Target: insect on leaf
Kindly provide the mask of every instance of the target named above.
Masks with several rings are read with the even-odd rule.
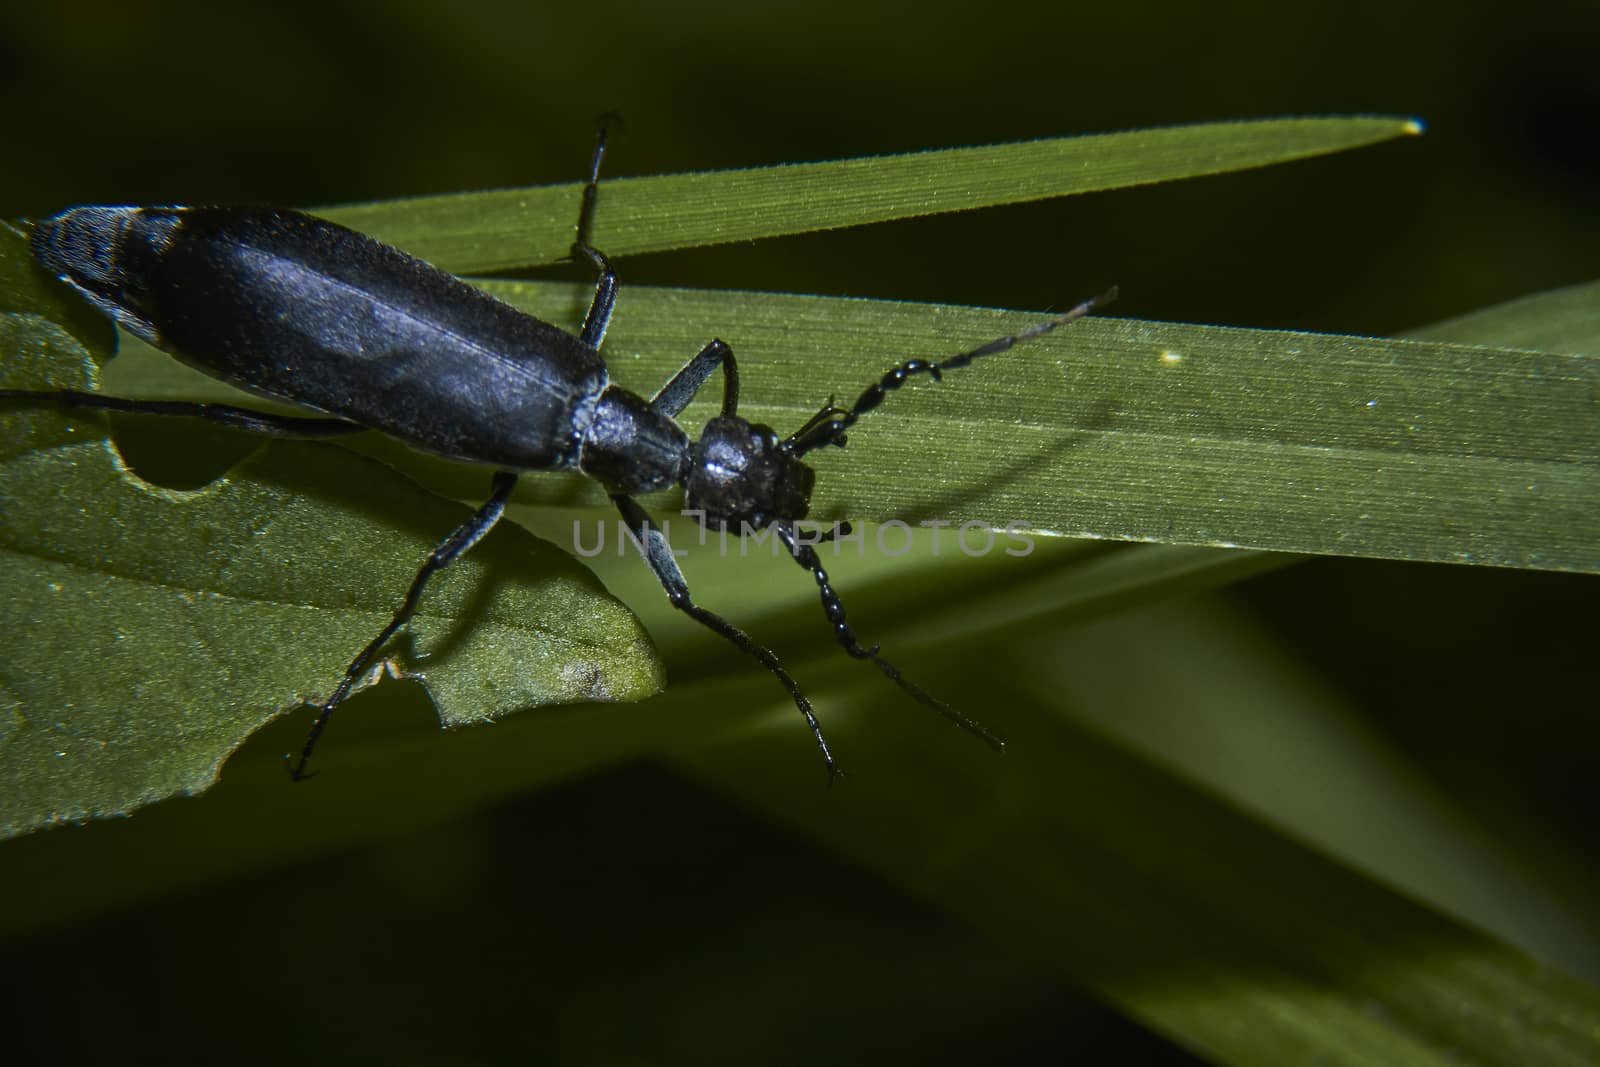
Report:
[[[423,557],[465,515],[461,506],[426,494],[381,465],[341,449],[292,442],[267,445],[223,478],[194,491],[177,491],[148,484],[127,469],[97,418],[6,405],[0,458],[0,625],[16,637],[0,676],[0,834],[114,813],[210,786],[225,759],[256,727],[331,690],[352,654],[386,622]],[[661,688],[660,666],[639,623],[572,558],[509,524],[434,583],[406,638],[391,645],[391,670],[423,679],[446,725],[459,725],[542,704],[643,698]],[[88,388],[92,379],[87,351],[59,327],[30,313],[0,317],[6,386]]]

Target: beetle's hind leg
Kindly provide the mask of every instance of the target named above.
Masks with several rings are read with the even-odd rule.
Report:
[[[43,406],[53,406],[70,409],[104,410],[122,413],[200,418],[221,425],[270,436],[293,438],[325,438],[365,431],[365,427],[337,418],[282,415],[255,411],[230,405],[201,402],[136,400],[77,390],[34,390],[0,389],[0,401],[24,401]]]
[[[419,569],[401,605],[384,628],[351,662],[334,692],[321,706],[298,759],[291,769],[291,776],[297,781],[313,776],[305,772],[308,762],[335,709],[348,695],[355,682],[370,669],[379,652],[413,617],[425,587],[433,575],[448,566],[480,542],[491,530],[502,516],[508,499],[516,484],[517,474],[501,471],[495,473],[492,496],[474,514],[440,542]]]

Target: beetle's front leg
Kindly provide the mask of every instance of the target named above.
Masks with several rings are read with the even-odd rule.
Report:
[[[809,701],[773,653],[723,618],[693,603],[689,590],[665,537],[638,503],[626,495],[613,495],[612,499],[616,504],[644,559],[666,592],[672,605],[763,664],[785,687],[813,733],[827,767],[830,782],[842,774],[832,754]]]
[[[792,523],[785,521],[773,524],[775,532],[798,564],[811,572],[817,584],[824,611],[840,645],[852,658],[869,660],[900,688],[917,701],[934,709],[953,723],[982,740],[996,751],[1004,749],[1004,741],[983,725],[928,693],[904,675],[896,665],[879,655],[879,645],[862,646],[846,618],[846,612],[813,546],[802,540]]]
[[[739,381],[736,362],[731,347],[719,339],[714,339],[673,376],[651,400],[652,408],[669,417],[676,417],[688,404],[716,369],[721,366],[724,376],[724,395],[720,414],[725,417],[736,415],[739,396]]]

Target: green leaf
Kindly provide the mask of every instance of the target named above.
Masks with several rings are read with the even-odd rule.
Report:
[[[111,320],[66,286],[52,281],[37,264],[30,253],[26,234],[10,224],[0,221],[0,292],[4,297],[4,312],[29,313],[66,327],[67,332],[88,348],[98,362],[109,359],[115,350],[117,334]],[[23,353],[4,352],[5,363],[26,357]]]
[[[7,402],[0,479],[0,627],[16,636],[0,684],[0,835],[131,810],[165,797],[207,789],[228,755],[258,726],[331,690],[356,652],[381,629],[436,539],[466,518],[462,507],[428,495],[376,463],[335,447],[273,444],[205,488],[184,493],[147,484],[127,469],[93,417],[76,419]],[[465,560],[435,578],[409,633],[382,666],[425,683],[446,726],[482,722],[520,708],[577,701],[641,699],[661,688],[660,667],[638,622],[571,558],[507,523]],[[0,317],[6,386],[83,388],[93,384],[86,352],[55,326],[29,314]]]
[[[605,180],[596,213],[595,242],[611,257],[787,235],[1237,171],[1359,147],[1420,132],[1417,120],[1387,116],[1277,119],[1203,124],[775,167]],[[392,243],[454,273],[477,273],[556,261],[568,255],[582,187],[572,184],[418,198],[326,209],[319,214]]]

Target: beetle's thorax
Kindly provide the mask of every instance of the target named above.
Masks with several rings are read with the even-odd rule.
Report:
[[[612,493],[647,493],[663,489],[681,481],[690,450],[689,438],[671,418],[655,410],[647,400],[618,386],[608,386],[600,396],[592,420],[583,434],[578,464],[580,470],[605,484]]]

